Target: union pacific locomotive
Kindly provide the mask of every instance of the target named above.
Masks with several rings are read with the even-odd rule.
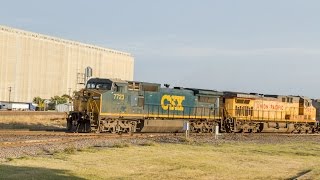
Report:
[[[163,87],[159,84],[133,81],[125,81],[114,79],[106,79],[92,78],[87,83],[85,88],[75,93],[74,98],[74,111],[69,113],[67,120],[67,129],[72,132],[104,132],[117,133],[140,132],[181,132],[183,125],[187,120],[190,124],[190,131],[202,133],[213,132],[216,125],[219,125],[221,132],[284,132],[309,133],[316,132],[318,128],[316,117],[316,109],[312,104],[312,100],[305,97],[253,94],[230,92],[220,92],[213,90],[175,87],[170,89],[169,86]]]

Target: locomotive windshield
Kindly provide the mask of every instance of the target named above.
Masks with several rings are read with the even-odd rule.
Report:
[[[88,83],[86,87],[88,89],[98,89],[111,90],[111,88],[112,84],[106,83]]]
[[[90,79],[87,83],[86,88],[89,89],[96,89],[107,90],[111,90],[112,84],[112,82],[110,80],[106,79]]]

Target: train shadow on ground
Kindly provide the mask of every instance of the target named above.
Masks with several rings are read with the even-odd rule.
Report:
[[[61,127],[49,125],[40,124],[34,124],[16,123],[0,123],[0,130],[21,130],[38,131],[50,131],[65,132],[66,130],[66,128],[65,127]]]
[[[70,180],[84,180],[84,178],[74,176],[70,171],[65,170],[51,169],[35,167],[12,166],[8,165],[1,165],[0,163],[0,179],[54,179],[65,180],[63,179]]]

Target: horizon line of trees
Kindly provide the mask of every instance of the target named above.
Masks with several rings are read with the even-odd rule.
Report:
[[[33,98],[33,103],[37,104],[38,106],[36,110],[41,111],[51,110],[55,110],[55,106],[59,104],[64,104],[71,101],[72,99],[72,97],[66,94],[63,94],[65,95],[59,96],[57,95],[52,97],[49,99],[44,99],[38,96]],[[45,101],[48,100],[47,102]]]

